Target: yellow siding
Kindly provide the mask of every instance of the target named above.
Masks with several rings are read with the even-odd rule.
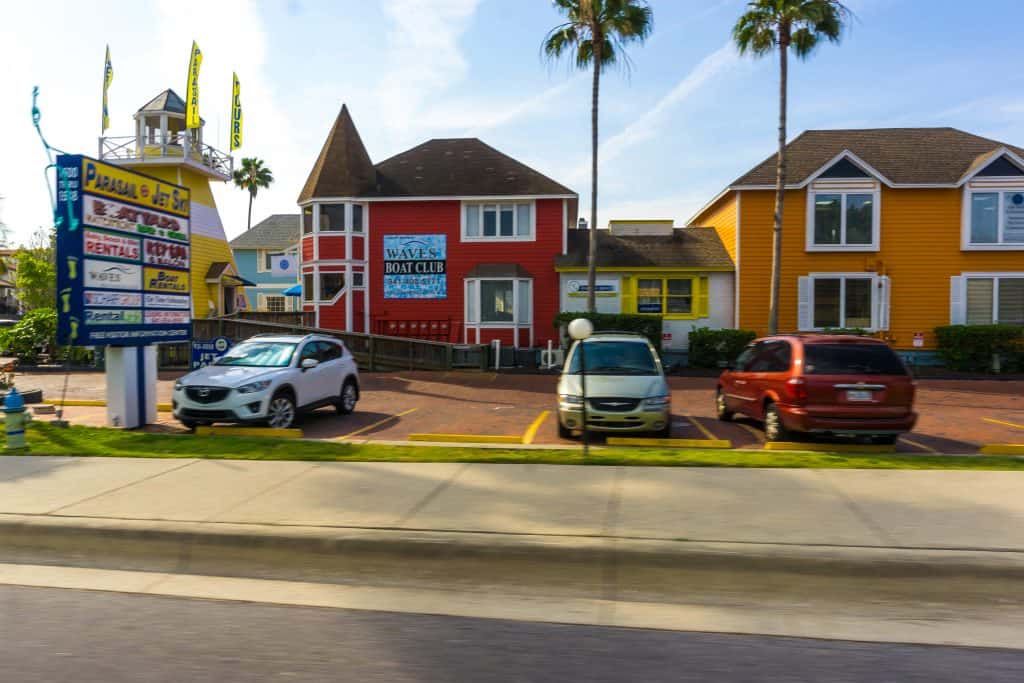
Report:
[[[736,262],[736,229],[737,221],[736,198],[736,191],[730,191],[720,199],[704,211],[690,224],[695,227],[709,227],[714,228],[734,263]]]
[[[972,271],[1020,271],[1024,266],[1024,252],[960,251],[962,191],[955,189],[891,189],[883,187],[881,197],[881,239],[879,252],[859,253],[809,253],[805,251],[806,191],[788,191],[785,200],[781,273],[779,324],[780,331],[797,330],[797,277],[813,272],[851,272],[872,271],[889,276],[891,283],[890,329],[887,337],[896,348],[911,349],[914,332],[924,332],[926,349],[935,347],[933,328],[949,323],[950,277]],[[767,330],[772,249],[772,221],[775,194],[771,191],[744,191],[741,207],[740,308],[740,327],[764,334]]]

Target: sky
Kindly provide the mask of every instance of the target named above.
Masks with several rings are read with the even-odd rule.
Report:
[[[194,39],[203,51],[200,98],[206,141],[227,150],[231,71],[240,76],[246,142],[234,157],[258,156],[272,169],[276,182],[258,195],[253,210],[254,223],[269,214],[298,212],[295,201],[342,103],[346,102],[372,159],[377,162],[434,137],[476,137],[577,191],[586,216],[590,201],[590,74],[542,60],[539,47],[546,32],[561,21],[549,0],[286,0],[256,3],[233,0],[84,3],[42,1],[4,4],[0,25],[0,81],[0,220],[8,226],[12,243],[26,243],[35,229],[52,222],[44,174],[46,158],[30,117],[32,86],[40,86],[41,128],[52,145],[72,153],[98,153],[104,46],[110,45],[115,76],[110,91],[111,136],[133,135],[133,113],[168,86],[184,96],[189,50]],[[731,27],[745,6],[744,0],[651,0],[655,28],[647,43],[629,47],[631,69],[606,72],[601,85],[599,225],[610,219],[672,218],[679,226],[726,185],[773,152],[777,133],[777,58],[740,57],[730,42]],[[791,60],[789,139],[806,129],[931,126],[951,126],[1013,144],[1024,145],[1024,74],[1019,57],[1020,0],[975,0],[968,12],[956,0],[848,0],[856,17],[840,45],[825,44],[806,62]],[[215,184],[214,193],[228,236],[245,231],[247,195],[230,184]]]

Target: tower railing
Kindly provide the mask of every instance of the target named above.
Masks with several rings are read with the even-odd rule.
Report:
[[[99,142],[99,156],[100,160],[138,161],[172,159],[184,159],[208,168],[226,179],[233,174],[233,160],[231,155],[202,142],[194,140],[191,135],[184,133],[170,133],[166,136],[156,135],[141,141],[135,136],[100,137]]]

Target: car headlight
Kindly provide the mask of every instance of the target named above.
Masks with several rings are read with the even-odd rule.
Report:
[[[671,402],[671,395],[647,397],[643,403],[645,409],[662,409],[668,407]]]
[[[180,379],[175,381],[174,385],[174,389],[175,391],[179,391],[184,390],[185,386],[181,381]]]
[[[263,380],[249,383],[236,388],[236,391],[241,394],[257,393],[266,389],[270,386],[272,380]]]
[[[583,402],[582,397],[578,395],[564,394],[559,394],[560,401],[568,405],[577,405],[582,406]]]

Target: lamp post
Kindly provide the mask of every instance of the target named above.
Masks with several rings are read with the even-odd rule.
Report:
[[[585,340],[593,334],[593,323],[587,318],[577,318],[570,322],[568,329],[569,335],[578,342],[578,349],[580,356],[581,406],[583,456],[587,457],[589,453],[589,433],[587,425],[586,373]]]
[[[588,230],[588,221],[583,217],[578,218],[578,230]]]

